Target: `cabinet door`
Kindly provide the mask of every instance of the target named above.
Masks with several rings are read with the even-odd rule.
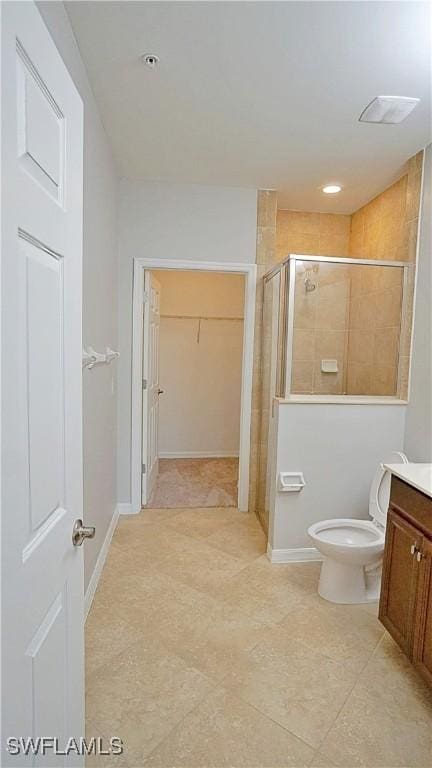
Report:
[[[414,664],[426,680],[432,685],[432,542],[424,538],[422,550],[422,558],[420,564],[419,573],[418,594],[414,635]]]
[[[386,540],[384,557],[381,596],[379,610],[379,619],[408,656],[412,657],[417,585],[420,564],[417,559],[417,553],[422,547],[423,537],[415,528],[408,523],[396,512],[390,508],[387,523]]]

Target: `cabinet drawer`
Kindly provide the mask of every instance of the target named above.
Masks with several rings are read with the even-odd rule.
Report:
[[[425,535],[432,538],[432,501],[430,498],[393,475],[391,484],[390,507],[407,519],[410,523],[414,525]]]

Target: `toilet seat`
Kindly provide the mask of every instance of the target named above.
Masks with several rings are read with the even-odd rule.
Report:
[[[339,518],[322,521],[310,526],[309,533],[321,541],[344,545],[350,547],[363,546],[380,541],[383,537],[383,532],[375,525],[373,521],[352,519],[344,519]]]
[[[386,523],[388,506],[390,497],[391,473],[385,468],[384,464],[397,463],[408,463],[407,457],[401,452],[395,451],[391,451],[389,455],[380,463],[375,473],[371,486],[369,498],[369,516],[379,524],[385,528]]]
[[[308,530],[309,535],[317,549],[326,557],[347,565],[356,566],[362,566],[376,562],[383,552],[385,537],[384,529],[380,528],[371,520],[348,519],[337,518],[322,521],[311,526]]]

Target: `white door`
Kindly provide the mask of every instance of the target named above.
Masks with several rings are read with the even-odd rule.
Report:
[[[83,549],[72,545],[73,522],[82,515],[81,319],[83,111],[81,99],[33,2],[1,3],[1,130],[2,442],[2,748],[0,765],[82,765],[81,757],[55,757],[50,750],[42,757],[11,756],[7,751],[7,737],[58,737],[60,746],[71,737],[81,737],[84,725],[83,574]]]
[[[143,393],[142,466],[142,503],[146,504],[150,499],[158,473],[158,436],[159,414],[159,397],[162,392],[159,387],[159,341],[160,319],[160,301],[161,291],[160,284],[150,271],[144,271],[143,334]]]

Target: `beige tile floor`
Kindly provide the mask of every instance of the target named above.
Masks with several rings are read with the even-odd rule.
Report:
[[[149,508],[172,508],[231,507],[237,507],[238,483],[238,458],[228,458],[174,459],[159,459],[159,472],[151,498],[147,506]]]
[[[265,557],[265,540],[256,519],[232,509],[148,510],[120,521],[86,625],[87,663],[87,735],[122,737],[126,750],[121,758],[89,758],[88,765],[120,765],[138,768],[277,768],[312,766],[324,768],[430,768],[432,764],[432,695],[377,620],[375,606],[335,606],[317,597],[318,564],[271,565]]]

